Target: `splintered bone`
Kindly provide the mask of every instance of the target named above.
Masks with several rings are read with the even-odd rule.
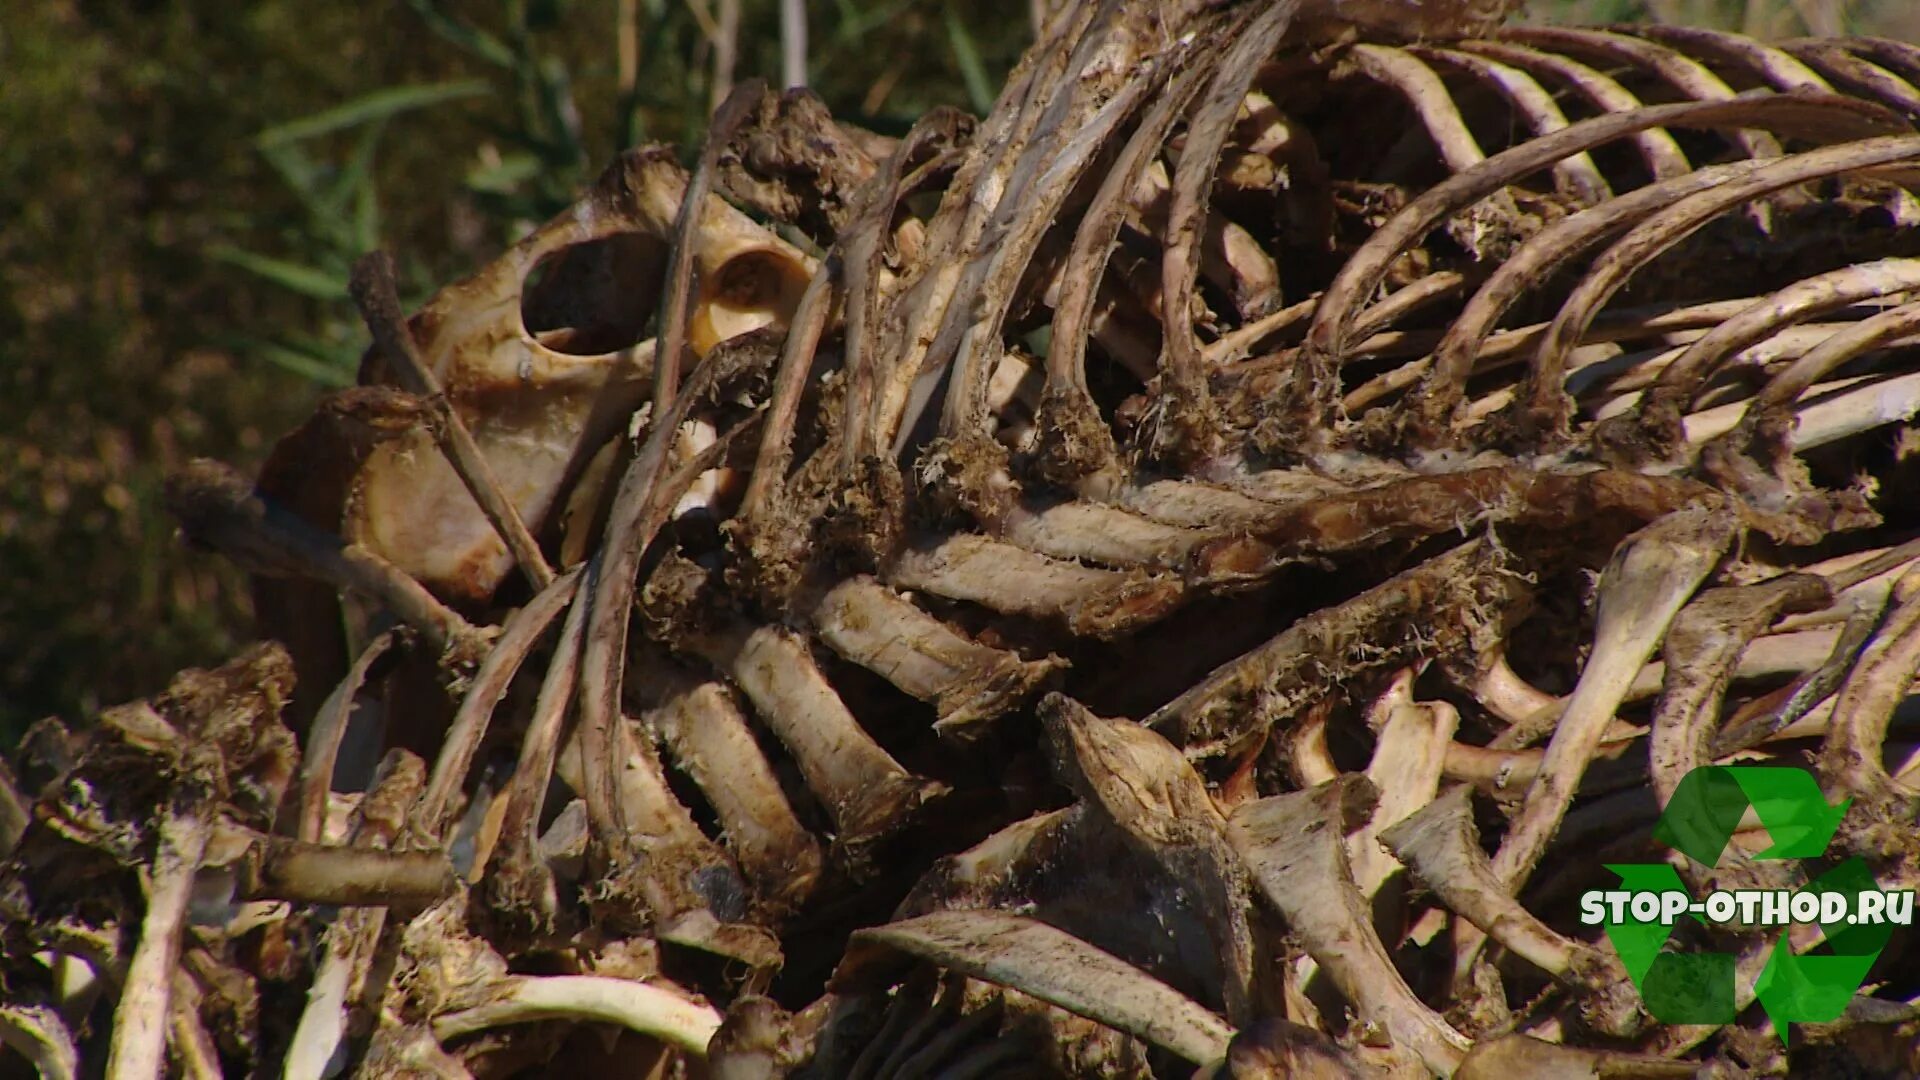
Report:
[[[1254,939],[1242,899],[1248,889],[1244,873],[1225,840],[1226,821],[1187,760],[1161,736],[1140,724],[1097,717],[1064,695],[1052,694],[1040,706],[1052,746],[1055,773],[1166,868],[1171,876],[1198,889],[1225,983],[1222,989],[1230,1021],[1243,1024],[1252,1019],[1256,996]]]
[[[1354,882],[1361,895],[1371,898],[1399,867],[1396,859],[1378,842],[1383,832],[1435,798],[1459,718],[1457,709],[1445,702],[1415,702],[1412,691],[1413,672],[1409,669],[1394,674],[1385,693],[1368,706],[1368,721],[1377,743],[1365,773],[1380,795],[1371,817],[1348,838],[1349,862]]]

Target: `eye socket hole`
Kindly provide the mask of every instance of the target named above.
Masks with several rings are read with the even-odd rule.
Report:
[[[702,285],[702,305],[694,330],[695,347],[705,349],[718,342],[768,325],[788,323],[809,281],[804,265],[777,250],[750,250],[733,256],[720,265]]]
[[[627,233],[574,245],[545,256],[527,275],[521,294],[521,318],[526,331],[544,346],[569,355],[599,355],[628,348],[646,339],[655,320],[666,264],[666,245],[645,234]]]

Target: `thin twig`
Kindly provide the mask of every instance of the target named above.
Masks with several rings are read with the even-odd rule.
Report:
[[[713,48],[713,80],[711,90],[712,107],[717,111],[732,93],[737,54],[740,16],[740,0],[718,0],[718,15],[712,38]]]
[[[321,530],[258,495],[250,481],[226,464],[199,458],[169,478],[165,503],[191,540],[224,553],[244,570],[263,576],[297,576],[317,579],[373,598],[422,635],[446,665],[457,667],[476,661],[485,652],[488,635],[434,597],[424,586],[379,555]]]
[[[807,87],[808,30],[805,0],[781,0],[782,85],[787,89]]]
[[[434,415],[433,433],[440,448],[515,559],[523,574],[535,588],[543,589],[552,583],[554,575],[514,504],[504,495],[489,463],[422,356],[405,319],[398,296],[391,256],[381,250],[362,257],[354,267],[348,287],[379,350],[387,357],[404,388],[424,398]]]
[[[695,277],[694,240],[702,222],[717,158],[764,92],[764,84],[755,79],[722,98],[716,97],[715,113],[695,171],[685,188],[675,221],[672,251],[663,286],[658,342],[655,357],[652,409],[657,418],[674,404],[680,378],[681,359],[686,347],[689,307]]]

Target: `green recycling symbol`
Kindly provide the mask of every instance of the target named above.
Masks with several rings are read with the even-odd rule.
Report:
[[[1756,860],[1814,859],[1823,856],[1851,800],[1829,807],[1814,777],[1799,767],[1705,766],[1690,771],[1680,782],[1654,830],[1656,839],[1707,867],[1716,865],[1750,805],[1772,841]],[[1609,864],[1627,895],[1657,894],[1665,909],[1666,918],[1625,917],[1625,908],[1617,903],[1602,924],[1652,1017],[1673,1024],[1726,1024],[1736,1018],[1735,954],[1663,952],[1673,932],[1673,918],[1683,912],[1707,923],[1703,910],[1727,907],[1742,894],[1717,894],[1712,908],[1693,901],[1672,864]],[[1784,1042],[1788,1023],[1829,1022],[1840,1017],[1890,940],[1893,920],[1856,917],[1859,895],[1879,891],[1866,863],[1856,856],[1818,875],[1800,893],[1840,895],[1817,904],[1818,920],[1826,941],[1820,953],[1796,954],[1784,926],[1755,985],[1755,996]],[[1756,909],[1766,894],[1751,894],[1747,898]]]

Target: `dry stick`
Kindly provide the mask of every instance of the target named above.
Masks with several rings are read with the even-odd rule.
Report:
[[[1741,178],[1687,197],[1636,226],[1595,260],[1589,272],[1569,293],[1536,350],[1529,375],[1528,406],[1535,415],[1561,423],[1565,400],[1564,379],[1567,357],[1605,303],[1643,267],[1723,213],[1743,203],[1802,183],[1920,157],[1920,136],[1892,136],[1842,144],[1775,160]]]
[[[462,664],[478,659],[485,649],[487,636],[441,602],[415,580],[378,555],[316,528],[259,496],[245,477],[222,463],[199,458],[168,479],[167,506],[193,541],[223,552],[244,570],[264,576],[305,576],[372,597],[421,634],[446,664]]]
[[[416,806],[414,822],[421,840],[430,842],[439,837],[445,824],[443,818],[456,791],[465,782],[473,758],[485,736],[492,713],[506,693],[521,666],[555,618],[573,601],[583,572],[578,568],[564,573],[507,620],[498,639],[473,678],[468,691],[445,734],[430,779]]]
[[[170,1000],[195,876],[213,830],[202,806],[167,806],[158,827],[158,849],[146,880],[147,908],[141,924],[139,943],[128,965],[114,1019],[107,1073],[118,1080],[147,1080],[161,1076],[165,1060]]]
[[[1588,151],[1621,137],[1656,127],[1711,128],[1742,126],[1764,126],[1800,132],[1825,126],[1827,138],[1841,138],[1865,124],[1880,130],[1898,130],[1901,126],[1885,111],[1854,99],[1805,94],[1647,106],[1635,112],[1594,117],[1496,154],[1472,169],[1449,178],[1416,198],[1385,224],[1348,260],[1324,295],[1307,338],[1309,347],[1331,357],[1346,355],[1352,343],[1351,322],[1360,304],[1374,295],[1395,260],[1450,215],[1528,175],[1576,153]],[[1841,121],[1854,120],[1852,129]]]
[[[780,0],[783,89],[803,88],[808,85],[808,31],[805,0]]]
[[[300,840],[315,842],[322,840],[329,795],[339,751],[356,697],[372,665],[392,645],[393,633],[389,631],[380,634],[369,643],[322,705],[309,729],[302,764],[299,813],[296,834]]]
[[[397,292],[392,259],[385,251],[375,251],[356,262],[349,283],[350,292],[380,352],[392,362],[394,372],[404,389],[422,397],[433,414],[433,433],[440,448],[515,559],[521,571],[535,589],[543,589],[553,582],[553,572],[511,500],[503,493],[488,461],[422,356],[404,316]]]
[[[620,102],[630,105],[634,100],[640,60],[640,44],[638,10],[640,0],[618,0],[616,13],[617,65],[617,87]]]
[[[734,90],[733,76],[737,58],[741,0],[718,0],[718,14],[711,38],[713,49],[713,72],[710,98],[712,107],[716,112],[722,109]]]

